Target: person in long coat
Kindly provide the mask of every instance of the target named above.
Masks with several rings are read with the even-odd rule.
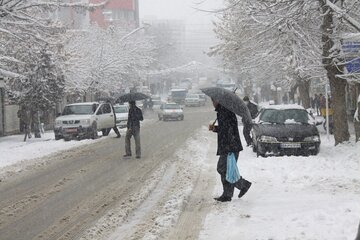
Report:
[[[121,135],[116,125],[116,116],[115,109],[110,100],[105,101],[109,104],[110,104],[111,107],[114,115],[114,125],[112,129],[113,129],[117,136],[118,139],[119,137],[120,139]],[[111,129],[110,127],[108,130],[107,128],[108,134],[111,130]]]
[[[126,154],[123,156],[126,157],[132,156],[131,149],[131,144],[130,140],[133,135],[135,140],[136,158],[141,158],[141,153],[140,132],[140,121],[143,121],[143,115],[141,109],[137,107],[135,101],[131,101],[130,103],[129,101],[130,106],[128,116],[127,126],[127,130],[125,140],[125,148]]]
[[[217,155],[219,155],[219,159],[217,165],[217,170],[221,177],[223,188],[223,192],[221,196],[213,199],[222,202],[231,201],[234,191],[234,187],[238,188],[240,192],[238,196],[240,198],[247,192],[251,185],[251,182],[248,181],[241,177],[239,181],[233,184],[229,183],[226,179],[227,161],[227,154],[233,152],[237,161],[239,156],[239,152],[243,150],[239,134],[238,128],[238,124],[237,119],[235,114],[224,107],[214,100],[212,100],[217,114],[218,127],[211,123],[209,126],[209,130],[217,133],[218,142],[217,151]]]
[[[253,142],[251,137],[250,134],[252,127],[252,125],[248,123],[243,120],[243,134],[245,139],[247,143],[247,146],[251,146]],[[245,96],[243,99],[248,108],[252,119],[253,119],[257,116],[258,112],[258,110],[257,105],[253,103],[250,101],[248,96]]]

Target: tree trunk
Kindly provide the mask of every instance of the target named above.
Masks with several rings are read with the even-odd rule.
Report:
[[[343,66],[337,66],[334,57],[331,56],[332,53],[331,50],[334,45],[334,42],[331,37],[333,33],[334,24],[333,21],[333,11],[325,4],[326,0],[319,0],[320,5],[323,16],[323,20],[321,28],[322,32],[323,63],[327,72],[327,76],[329,80],[332,97],[332,106],[334,110],[333,121],[334,119],[334,129],[335,145],[349,140],[350,136],[348,128],[348,121],[346,109],[346,102],[345,93],[346,81],[340,78],[336,77],[336,75],[340,75],[343,68]]]
[[[357,103],[356,108],[357,106],[356,110],[357,109],[355,114],[357,114],[357,119],[355,119],[355,115],[354,117],[354,121],[353,119],[354,122],[355,136],[355,142],[360,141],[360,101],[358,102],[359,97],[360,99],[360,93],[357,99],[356,98]],[[357,121],[358,118],[359,121]]]
[[[307,108],[311,108],[310,95],[310,81],[308,80],[302,80],[298,82],[300,96],[302,103],[303,107],[307,109]]]
[[[298,87],[298,84],[296,84],[296,85],[290,88],[289,97],[289,103],[295,103],[295,94]]]
[[[40,129],[40,124],[38,115],[38,111],[32,111],[31,118],[32,116],[33,129],[35,138],[41,138]]]

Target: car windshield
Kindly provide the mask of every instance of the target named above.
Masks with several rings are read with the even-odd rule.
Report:
[[[164,109],[181,109],[180,105],[174,104],[166,104],[165,106],[164,104]]]
[[[63,111],[62,115],[74,115],[72,114],[81,115],[86,115],[93,114],[96,110],[98,105],[94,104],[96,105],[71,105],[65,106],[64,110]]]
[[[125,106],[115,106],[114,109],[115,109],[115,113],[128,113],[128,108]]]
[[[263,122],[273,123],[284,124],[289,124],[298,123],[307,124],[309,123],[309,119],[308,114],[306,110],[298,109],[265,109],[260,116],[260,121]]]

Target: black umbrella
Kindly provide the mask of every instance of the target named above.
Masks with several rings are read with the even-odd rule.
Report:
[[[142,100],[149,98],[150,98],[149,96],[140,92],[131,92],[133,93],[128,93],[120,96],[117,100],[117,102],[128,102]]]
[[[243,118],[245,123],[251,123],[251,116],[249,110],[243,100],[237,95],[233,92],[219,87],[208,87],[210,88],[205,88],[201,89],[203,92],[211,98],[219,102],[222,106]]]

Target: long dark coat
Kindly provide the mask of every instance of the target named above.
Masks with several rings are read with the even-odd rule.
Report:
[[[217,111],[217,115],[218,125],[214,131],[217,132],[218,138],[218,144],[217,155],[225,155],[230,152],[238,153],[243,150],[239,134],[238,128],[238,124],[237,119],[235,114],[219,104],[215,111]]]
[[[127,128],[131,129],[134,128],[140,128],[140,121],[143,121],[143,115],[141,109],[136,106],[130,106],[128,115]]]
[[[254,119],[257,115],[258,114],[258,110],[257,105],[251,102],[249,102],[247,106],[251,115],[252,119]]]

